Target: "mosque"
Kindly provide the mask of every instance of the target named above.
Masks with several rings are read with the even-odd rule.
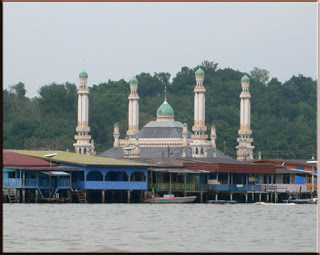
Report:
[[[128,128],[125,139],[120,139],[119,127],[117,123],[114,126],[113,136],[114,138],[113,147],[99,155],[103,157],[118,158],[218,158],[229,157],[216,148],[216,129],[214,125],[211,126],[210,139],[208,139],[207,128],[205,121],[205,96],[206,90],[203,83],[205,74],[200,67],[195,73],[194,102],[194,123],[192,127],[192,132],[188,129],[188,125],[175,120],[173,109],[165,97],[163,104],[157,109],[156,116],[156,121],[151,121],[139,131],[139,106],[138,81],[135,77],[130,80],[130,88],[131,92],[128,97]],[[90,131],[88,113],[88,99],[89,91],[87,87],[88,74],[84,71],[79,74],[80,82],[80,86],[78,90],[78,125],[76,128],[77,135],[75,136],[76,142],[74,145],[76,153],[91,155],[95,155],[94,142],[89,134]],[[245,74],[241,80],[242,90],[240,97],[240,125],[237,152],[237,160],[244,161],[253,160],[253,145],[252,131],[250,128],[250,100],[251,96],[249,90],[250,78]]]

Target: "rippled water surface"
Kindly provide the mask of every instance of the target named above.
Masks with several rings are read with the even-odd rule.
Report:
[[[316,228],[317,220],[316,215],[317,209],[316,205],[298,205],[276,204],[263,205],[251,204],[222,205],[208,204],[49,204],[3,204],[3,242],[4,252],[158,252],[281,252],[285,251],[298,252],[316,252]]]

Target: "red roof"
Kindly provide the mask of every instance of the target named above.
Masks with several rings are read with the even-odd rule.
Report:
[[[184,163],[184,167],[188,168],[189,169],[194,169],[205,170],[213,172],[240,173],[257,173],[272,174],[276,173],[276,170],[274,165],[250,164],[231,164],[209,163]]]
[[[50,162],[37,158],[29,156],[24,155],[7,150],[3,150],[3,166],[15,166],[34,167],[46,167],[50,166]],[[58,166],[57,164],[53,163],[51,163],[51,166],[55,167]]]

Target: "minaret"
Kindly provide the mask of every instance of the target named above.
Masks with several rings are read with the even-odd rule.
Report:
[[[200,68],[195,72],[196,84],[194,91],[195,96],[194,99],[194,125],[192,129],[195,133],[190,137],[194,140],[191,144],[192,150],[192,157],[205,157],[205,149],[209,146],[206,142],[208,135],[206,134],[207,128],[205,124],[205,94],[206,90],[203,84],[205,72]]]
[[[114,147],[118,147],[119,145],[119,137],[120,135],[118,123],[115,123],[114,128],[113,137],[114,135],[114,141],[113,145]]]
[[[92,147],[90,141],[91,137],[89,134],[90,131],[88,114],[89,108],[89,98],[88,100],[89,91],[87,87],[88,74],[84,71],[79,74],[80,81],[80,85],[78,89],[78,124],[76,128],[77,135],[75,135],[76,143],[72,144],[75,148],[76,153],[80,154],[95,155],[94,146]],[[93,152],[92,150],[93,147]]]
[[[138,81],[135,77],[130,80],[130,86],[131,92],[128,97],[129,102],[128,109],[128,126],[127,135],[130,136],[134,135],[134,134],[138,133],[139,129],[139,104],[138,102],[139,98],[137,90],[138,88]]]
[[[236,147],[237,149],[237,160],[244,161],[253,160],[253,152],[254,146],[251,145],[253,138],[251,138],[252,132],[250,127],[251,117],[251,109],[250,100],[251,96],[249,91],[249,87],[250,79],[247,75],[244,75],[241,80],[242,90],[240,97],[240,128],[238,132],[240,136],[237,140],[240,144]]]
[[[187,141],[188,137],[188,124],[186,123],[184,123],[183,128],[182,134],[183,140],[183,146],[188,146],[188,139]]]
[[[211,146],[213,149],[213,157],[216,157],[216,129],[214,124],[212,124],[211,129],[211,136],[210,134],[211,141]]]

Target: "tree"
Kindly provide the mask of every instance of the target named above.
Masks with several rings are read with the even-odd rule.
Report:
[[[254,68],[251,72],[250,70],[250,75],[252,79],[257,81],[261,83],[266,86],[267,86],[267,83],[269,79],[269,71],[255,67]]]

